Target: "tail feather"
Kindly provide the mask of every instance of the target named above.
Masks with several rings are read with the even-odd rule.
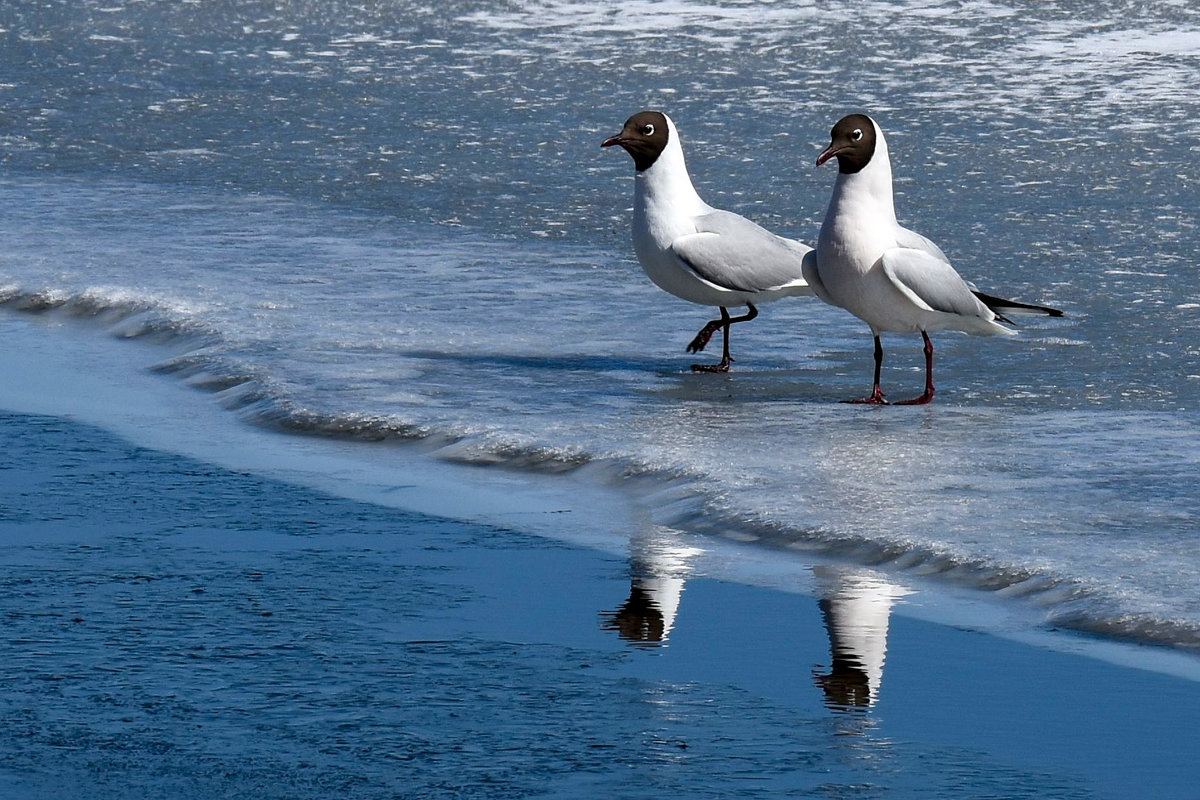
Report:
[[[979,300],[996,314],[998,318],[1011,324],[1011,320],[1004,317],[1004,312],[1018,314],[1045,315],[1055,317],[1062,317],[1064,312],[1055,308],[1005,299],[984,293],[973,289],[973,293]]]

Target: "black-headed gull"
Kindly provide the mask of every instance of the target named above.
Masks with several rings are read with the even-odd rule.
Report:
[[[628,119],[620,133],[603,141],[601,147],[619,145],[632,156],[636,170],[634,215],[632,225],[634,248],[642,267],[653,282],[671,294],[694,303],[720,307],[721,319],[708,322],[687,346],[688,352],[700,352],[718,330],[723,332],[723,357],[718,364],[692,364],[693,371],[727,372],[733,360],[729,348],[729,327],[734,323],[752,320],[759,314],[755,304],[787,296],[813,294],[803,277],[802,261],[811,248],[799,242],[772,234],[744,217],[706,205],[694,188],[686,167],[679,135],[672,121],[661,111],[641,111]],[[747,306],[748,314],[731,318],[728,306]]]
[[[1026,313],[1062,316],[1058,309],[1007,300],[979,292],[959,276],[939,247],[923,236],[898,225],[894,211],[891,168],[886,141],[879,126],[867,115],[853,114],[840,119],[831,131],[831,144],[816,160],[818,166],[836,156],[839,172],[814,252],[805,261],[804,275],[818,298],[847,310],[867,323],[874,334],[874,382],[871,396],[846,402],[886,404],[880,385],[882,358],[881,332],[922,333],[927,375],[924,393],[902,404],[926,404],[933,399],[933,345],[927,333],[938,330],[956,330],[979,335],[1015,335],[997,321],[1013,324],[1003,313]]]

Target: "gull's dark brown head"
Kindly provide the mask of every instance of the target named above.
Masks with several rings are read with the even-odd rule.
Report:
[[[637,171],[642,171],[652,166],[666,147],[669,140],[669,126],[666,116],[658,111],[647,110],[636,113],[627,120],[620,134],[607,138],[601,144],[601,148],[616,145],[623,147],[633,158]]]
[[[836,123],[831,132],[831,145],[817,158],[816,165],[820,166],[831,158],[836,157],[839,165],[839,172],[850,174],[859,172],[869,163],[876,150],[876,132],[875,125],[869,117],[863,114],[852,114],[844,117]]]

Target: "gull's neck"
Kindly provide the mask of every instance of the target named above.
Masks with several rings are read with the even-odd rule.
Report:
[[[826,220],[847,205],[855,207],[856,211],[869,210],[871,217],[882,223],[896,224],[890,159],[887,144],[882,131],[875,124],[876,144],[875,151],[866,166],[856,173],[838,173]]]
[[[636,173],[635,188],[635,213],[645,213],[655,215],[682,216],[692,217],[707,212],[710,208],[699,196],[690,179],[678,133],[674,125],[668,118],[669,134],[667,145],[654,163],[646,169]]]

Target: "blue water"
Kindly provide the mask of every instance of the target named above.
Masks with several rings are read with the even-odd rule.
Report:
[[[418,442],[432,458],[575,474],[646,497],[656,523],[669,528],[848,558],[892,572],[990,592],[1037,611],[1040,623],[1191,650],[1200,648],[1200,496],[1195,479],[1200,443],[1200,278],[1195,268],[1200,124],[1194,87],[1200,75],[1200,11],[1186,3],[859,4],[850,12],[768,3],[574,5],[375,2],[17,2],[0,11],[0,299],[7,310],[67,321],[79,338],[115,335],[163,344],[157,371],[206,391],[244,421],[301,434]],[[851,109],[872,112],[890,137],[900,221],[937,240],[965,276],[987,289],[1064,308],[1064,319],[1031,322],[1015,342],[940,336],[939,399],[929,409],[853,409],[834,401],[863,391],[870,376],[869,335],[856,319],[806,298],[777,303],[735,333],[736,371],[728,376],[691,375],[684,347],[710,314],[653,288],[634,261],[627,228],[632,195],[629,159],[597,145],[641,107],[664,107],[679,125],[697,187],[707,199],[805,241],[814,237],[834,175],[811,167],[833,121]],[[920,386],[918,342],[888,339],[887,386]],[[672,487],[658,506],[655,485]]]
[[[605,798],[844,797],[1106,800],[1142,795],[1183,800],[1195,794],[1194,726],[1200,703],[1195,683],[896,616],[891,625],[887,675],[870,708],[824,708],[821,687],[830,685],[830,637],[847,596],[878,581],[826,573],[823,600],[698,577],[690,581],[668,647],[629,647],[608,625],[644,574],[647,543],[628,542],[629,556],[572,547],[509,528],[455,521],[347,499],[257,474],[146,447],[72,419],[0,412],[0,743],[0,795],[13,800],[64,798]]]

